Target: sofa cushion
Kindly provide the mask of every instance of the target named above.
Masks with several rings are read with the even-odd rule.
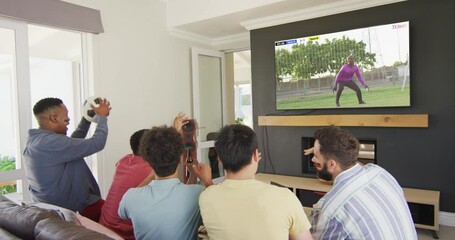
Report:
[[[51,204],[40,202],[34,202],[32,203],[24,204],[22,205],[30,207],[33,206],[41,208],[50,210],[54,210],[61,213],[61,215],[64,219],[65,220],[72,223],[79,224],[79,223],[76,217],[76,213],[68,209]]]
[[[51,218],[62,219],[56,211],[43,209],[36,207],[26,207],[20,206],[10,201],[3,196],[0,200],[0,227],[14,235],[20,238],[25,239],[34,239],[34,228],[38,222],[44,219]]]
[[[65,221],[61,219],[50,218],[41,221],[36,225],[35,230],[35,236],[36,240],[59,240],[63,239],[68,240],[88,240],[86,239],[95,240],[101,240],[112,239],[107,236],[78,225]]]

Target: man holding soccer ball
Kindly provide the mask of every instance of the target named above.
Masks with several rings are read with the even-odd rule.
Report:
[[[99,187],[92,173],[83,158],[102,150],[106,143],[108,131],[107,120],[111,107],[109,101],[103,98],[99,98],[99,104],[91,106],[96,114],[97,126],[92,137],[85,139],[91,123],[83,117],[77,128],[70,137],[66,136],[69,122],[68,111],[61,99],[55,98],[44,98],[37,102],[32,110],[39,125],[39,129],[30,129],[24,152],[24,158],[26,174],[29,183],[29,187],[33,200],[56,205],[75,211],[79,211],[83,215],[98,222],[101,208],[104,202],[101,198]]]

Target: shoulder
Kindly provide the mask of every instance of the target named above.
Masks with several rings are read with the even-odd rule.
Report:
[[[223,183],[216,185],[212,185],[204,189],[201,193],[199,199],[200,203],[209,202],[213,201],[213,199],[219,199],[226,190],[222,184]]]
[[[41,134],[43,131],[40,129],[29,129],[28,131],[29,137],[31,137]]]
[[[263,200],[260,200],[266,203],[270,206],[273,206],[278,209],[281,209],[281,211],[285,212],[291,216],[295,216],[296,213],[302,214],[303,212],[302,204],[295,194],[289,189],[285,187],[274,186],[274,185],[263,183],[264,185],[261,193]]]
[[[62,134],[58,134],[52,131],[43,129],[29,129],[28,134],[29,132],[29,137],[53,137],[57,138],[64,137],[69,137],[67,136]]]
[[[150,192],[150,187],[151,186],[147,185],[142,187],[129,188],[124,195],[123,199],[128,198],[133,198],[141,195],[146,192]]]
[[[284,187],[270,186],[269,190],[268,188],[269,193],[272,197],[271,198],[274,196],[276,198],[282,203],[287,204],[293,203],[298,203],[299,206],[301,206],[300,202],[294,192],[293,192],[289,189]]]
[[[282,196],[289,196],[294,195],[292,191],[289,189],[285,187],[278,186],[266,183],[260,181],[256,181],[256,185],[260,188],[262,188],[263,191],[270,194],[274,194]]]
[[[123,197],[123,199],[126,199],[131,196],[136,195],[138,191],[137,190],[136,188],[131,188],[129,189],[125,192],[125,193]]]
[[[48,146],[52,147],[65,145],[70,138],[71,140],[71,138],[67,136],[62,134],[58,134],[51,131],[39,129],[33,129],[29,130],[29,144],[34,144],[32,145],[44,147]]]
[[[180,183],[179,185],[179,189],[182,191],[189,192],[195,194],[199,194],[204,191],[205,187],[203,185],[197,184],[188,184]]]
[[[180,183],[177,188],[174,189],[172,194],[174,199],[184,199],[185,205],[198,205],[199,199],[201,194],[204,190],[204,186],[197,184],[186,184]]]
[[[222,186],[220,185],[212,185],[206,188],[205,189],[201,194],[201,196],[204,195],[208,195],[213,194],[221,190],[222,188]]]
[[[118,161],[116,164],[117,168],[120,164],[120,166],[127,165],[128,163],[128,161],[130,154],[128,154],[124,156],[119,160]]]
[[[367,172],[369,172],[369,174],[373,174],[381,176],[382,179],[388,179],[388,183],[391,184],[392,184],[401,188],[399,184],[393,175],[391,174],[385,169],[375,164],[370,163],[370,164],[365,165],[364,167]]]
[[[385,169],[376,164],[369,163],[369,164],[364,165],[363,168],[365,171],[370,172],[384,173],[390,175]]]

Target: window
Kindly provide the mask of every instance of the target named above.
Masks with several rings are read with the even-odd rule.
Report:
[[[234,80],[235,116],[235,120],[237,123],[241,123],[253,128],[252,107],[251,82],[251,57],[250,50],[245,50],[247,51],[234,52]]]
[[[88,34],[28,24],[23,22],[0,19],[0,75],[0,113],[2,117],[0,128],[1,133],[0,138],[0,195],[8,194],[19,200],[29,200],[25,172],[22,166],[22,153],[26,142],[28,129],[39,127],[32,113],[32,107],[39,100],[45,97],[56,97],[61,98],[69,110],[70,124],[68,133],[75,129],[81,117],[81,104],[88,92],[83,65],[83,41]]]
[[[31,106],[44,97],[58,97],[63,101],[68,109],[70,119],[71,119],[68,131],[69,134],[74,130],[78,123],[81,115],[78,104],[82,101],[79,94],[75,90],[79,89],[82,81],[81,77],[82,45],[82,34],[74,32],[59,30],[40,26],[28,25],[29,47],[30,79],[31,101]],[[32,115],[32,124],[33,128],[39,127]]]
[[[236,122],[244,124],[248,126],[253,127],[252,111],[251,92],[251,83],[240,84],[236,83],[234,87],[235,94],[235,116]]]

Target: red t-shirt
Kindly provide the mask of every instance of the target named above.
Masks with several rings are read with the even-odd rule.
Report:
[[[118,209],[121,199],[128,189],[136,187],[151,173],[152,169],[150,165],[141,157],[129,153],[116,163],[116,169],[111,187],[101,211],[101,215],[99,223],[107,227],[126,239],[134,239],[134,235],[132,223],[130,220],[123,220],[118,215]]]

